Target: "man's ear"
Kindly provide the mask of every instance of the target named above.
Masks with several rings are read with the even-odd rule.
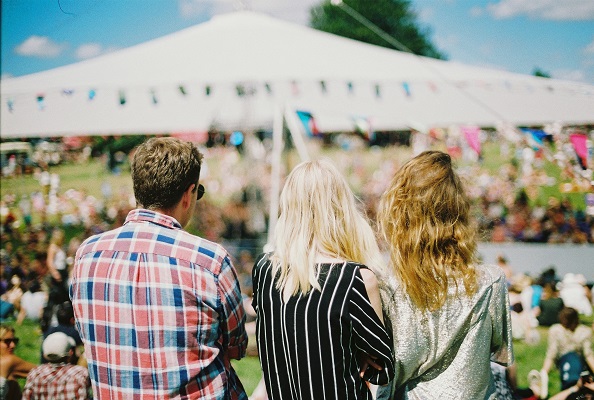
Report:
[[[182,204],[184,209],[186,209],[190,207],[192,203],[192,197],[197,195],[194,191],[195,187],[196,189],[196,184],[191,184],[188,188],[184,193],[182,197]]]

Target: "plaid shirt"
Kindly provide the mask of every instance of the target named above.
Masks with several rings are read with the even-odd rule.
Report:
[[[222,246],[187,233],[174,218],[144,209],[131,210],[123,227],[88,238],[77,251],[70,291],[75,313],[77,327],[83,340],[95,397],[99,399],[165,399],[248,399],[246,394],[229,360],[244,358],[247,344],[244,310],[237,276],[227,253]]]
[[[36,367],[29,372],[23,392],[22,400],[83,400],[92,398],[91,386],[87,369],[81,366],[63,363],[56,364],[46,363]]]

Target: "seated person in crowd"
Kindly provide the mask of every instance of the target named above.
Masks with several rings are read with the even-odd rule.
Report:
[[[76,365],[75,347],[76,343],[71,337],[61,332],[55,332],[46,337],[42,345],[43,356],[50,362],[36,367],[29,372],[22,396],[22,400],[53,399],[85,400],[92,398],[91,382],[86,368]]]
[[[578,312],[574,309],[566,306],[559,314],[560,323],[552,325],[549,330],[548,343],[547,351],[543,365],[542,370],[547,373],[551,370],[555,363],[559,371],[561,380],[561,390],[564,390],[576,384],[579,379],[582,372],[588,368],[594,371],[594,354],[592,348],[592,328],[580,324]]]
[[[539,326],[544,326],[548,327],[559,323],[559,313],[564,307],[563,300],[558,295],[555,283],[548,282],[543,285],[543,290],[541,299],[537,313],[537,319],[539,323]]]

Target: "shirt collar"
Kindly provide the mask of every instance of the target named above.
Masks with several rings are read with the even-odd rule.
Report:
[[[149,210],[145,209],[134,209],[129,212],[126,218],[125,224],[132,222],[147,222],[156,224],[172,229],[182,229],[181,224],[174,218],[170,216],[164,214]]]

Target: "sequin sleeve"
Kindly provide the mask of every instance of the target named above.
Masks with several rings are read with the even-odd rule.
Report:
[[[493,289],[492,298],[489,306],[489,310],[493,323],[493,331],[491,341],[491,347],[492,355],[491,360],[499,364],[507,366],[512,364],[514,360],[512,344],[511,319],[507,286],[502,270],[500,275],[493,284]]]

